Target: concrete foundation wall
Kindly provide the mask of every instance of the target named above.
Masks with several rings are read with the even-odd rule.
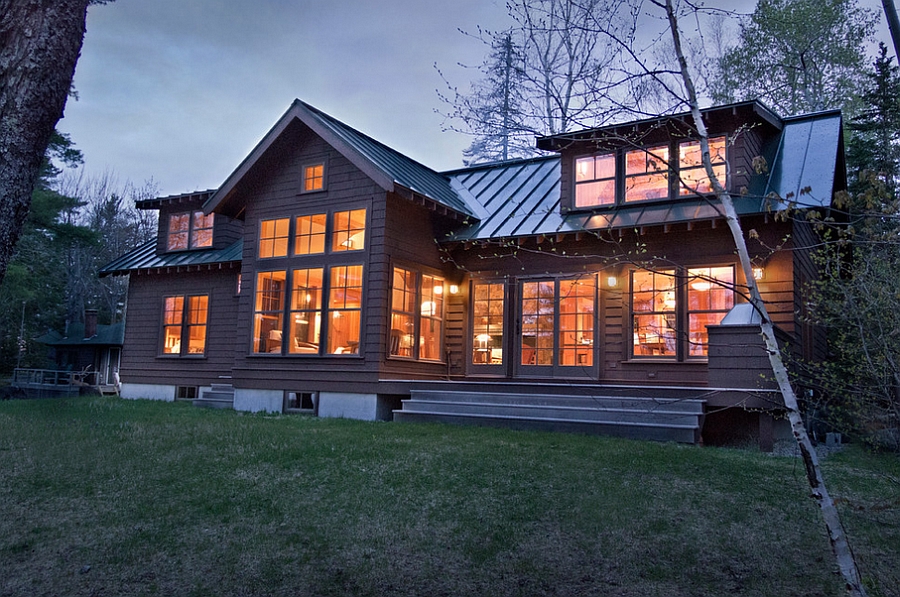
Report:
[[[121,383],[120,396],[127,399],[145,399],[167,401],[175,401],[176,389],[174,385],[150,384],[127,383]]]
[[[373,421],[378,420],[390,420],[391,412],[389,408],[385,408],[382,400],[375,394],[320,392],[318,404],[318,416],[326,418],[344,418]]]
[[[283,408],[284,392],[280,390],[240,389],[235,389],[234,394],[234,409],[238,411],[281,413]]]

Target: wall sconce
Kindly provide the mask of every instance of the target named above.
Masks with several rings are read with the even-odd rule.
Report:
[[[765,274],[764,268],[760,266],[755,266],[757,267],[752,267],[752,272],[754,280],[759,281],[763,279]]]
[[[451,284],[449,287],[449,291],[451,295],[455,295],[458,294],[459,290],[459,286],[455,284]]]
[[[609,288],[615,288],[617,285],[618,281],[616,276],[612,275],[609,275],[607,279],[607,284]]]

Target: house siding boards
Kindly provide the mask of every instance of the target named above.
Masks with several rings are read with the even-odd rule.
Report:
[[[138,384],[158,384],[194,386],[207,386],[231,374],[235,339],[234,315],[237,304],[236,290],[237,268],[221,270],[216,268],[168,273],[133,274],[129,280],[128,303],[128,316],[119,374],[124,382]],[[204,357],[161,355],[162,314],[164,297],[170,295],[209,294],[206,351]]]
[[[662,119],[539,140],[540,146],[557,151],[559,155],[459,169],[440,175],[301,103],[295,104],[219,190],[148,201],[145,207],[161,210],[159,252],[163,247],[165,215],[190,207],[216,213],[214,247],[236,243],[224,253],[183,251],[176,267],[137,267],[138,263],[166,264],[173,254],[118,259],[115,274],[134,270],[134,302],[157,306],[168,288],[215,287],[217,300],[209,303],[223,344],[231,333],[231,345],[211,352],[197,378],[207,380],[230,375],[236,390],[266,393],[269,406],[278,392],[330,392],[363,396],[406,394],[418,382],[450,380],[475,384],[489,392],[492,382],[538,388],[571,384],[702,387],[711,383],[708,360],[689,356],[686,336],[675,359],[656,352],[633,357],[631,272],[649,268],[733,267],[738,288],[744,283],[729,230],[713,204],[703,197],[680,197],[564,212],[563,206],[573,205],[574,158],[594,151],[601,136],[605,146],[633,147],[632,142],[658,143],[685,133],[684,121]],[[816,269],[806,253],[814,231],[769,217],[760,190],[768,187],[767,173],[753,171],[754,157],[762,155],[785,180],[803,179],[786,163],[780,140],[782,123],[757,104],[747,103],[707,112],[711,135],[729,135],[729,179],[755,261],[766,268],[760,288],[774,322],[795,344],[819,342],[824,338],[800,319],[802,285],[797,278],[813,279]],[[359,354],[253,355],[254,286],[258,272],[362,263],[364,274]],[[598,275],[591,365],[579,371],[558,365],[545,369],[524,366],[520,291],[525,280],[558,280],[578,274]],[[460,289],[456,295],[444,292],[443,355],[434,361],[390,356],[393,270],[396,266],[439,277]],[[258,259],[260,221],[363,208],[367,216],[365,250]],[[159,308],[130,308],[122,377],[134,383],[153,384],[164,374],[181,383],[193,378],[189,359],[160,359],[156,353],[160,334]],[[504,363],[473,366],[472,285],[480,280],[505,283]],[[324,189],[303,193],[303,166],[324,163]],[[686,334],[687,305],[678,310],[680,332]],[[713,378],[729,378],[719,360]],[[203,256],[223,255],[219,263],[201,263]],[[234,297],[236,276],[241,275],[241,296]],[[810,355],[824,354],[818,344],[805,349]],[[803,136],[792,133],[793,145]]]

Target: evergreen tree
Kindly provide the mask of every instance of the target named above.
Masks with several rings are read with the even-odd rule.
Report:
[[[760,99],[783,116],[843,107],[849,98],[854,96],[861,84],[866,61],[865,44],[871,38],[877,18],[875,13],[859,7],[857,0],[759,0],[753,14],[742,24],[738,43],[726,52],[719,62],[718,72],[709,86],[715,103]]]

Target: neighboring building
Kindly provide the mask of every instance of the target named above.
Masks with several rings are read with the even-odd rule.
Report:
[[[697,409],[689,435],[655,436],[690,441],[718,441],[755,437],[768,445],[780,400],[765,377],[768,365],[752,315],[743,311],[743,277],[725,221],[710,198],[688,114],[665,117],[538,139],[538,146],[552,155],[437,173],[297,100],[219,189],[143,201],[137,207],[159,210],[159,238],[104,267],[104,275],[130,275],[128,316],[121,367],[123,397],[164,399],[225,397],[240,411],[312,410],[320,415],[386,420],[412,395],[397,417],[483,422],[489,417],[525,427],[545,412],[543,428],[586,428],[575,407],[620,413],[603,420],[607,432],[644,436],[612,427],[639,427],[638,415],[621,413],[634,398],[653,401],[647,410],[677,410],[682,403]],[[802,207],[829,208],[833,192],[846,187],[839,112],[781,119],[757,102],[748,102],[704,110],[716,169],[726,180],[741,217],[770,314],[792,350],[810,359],[823,356],[823,335],[804,320],[803,286],[816,275],[809,253],[815,236],[804,220],[773,217],[788,199]]]
[[[119,323],[108,325],[98,324],[98,312],[93,309],[87,309],[84,315],[84,322],[70,324],[64,334],[52,331],[39,338],[39,342],[49,347],[50,351],[49,358],[55,363],[57,371],[69,374],[68,379],[72,385],[97,389],[114,388],[118,386],[118,372],[124,338],[125,323]],[[22,375],[27,375],[24,369]]]

